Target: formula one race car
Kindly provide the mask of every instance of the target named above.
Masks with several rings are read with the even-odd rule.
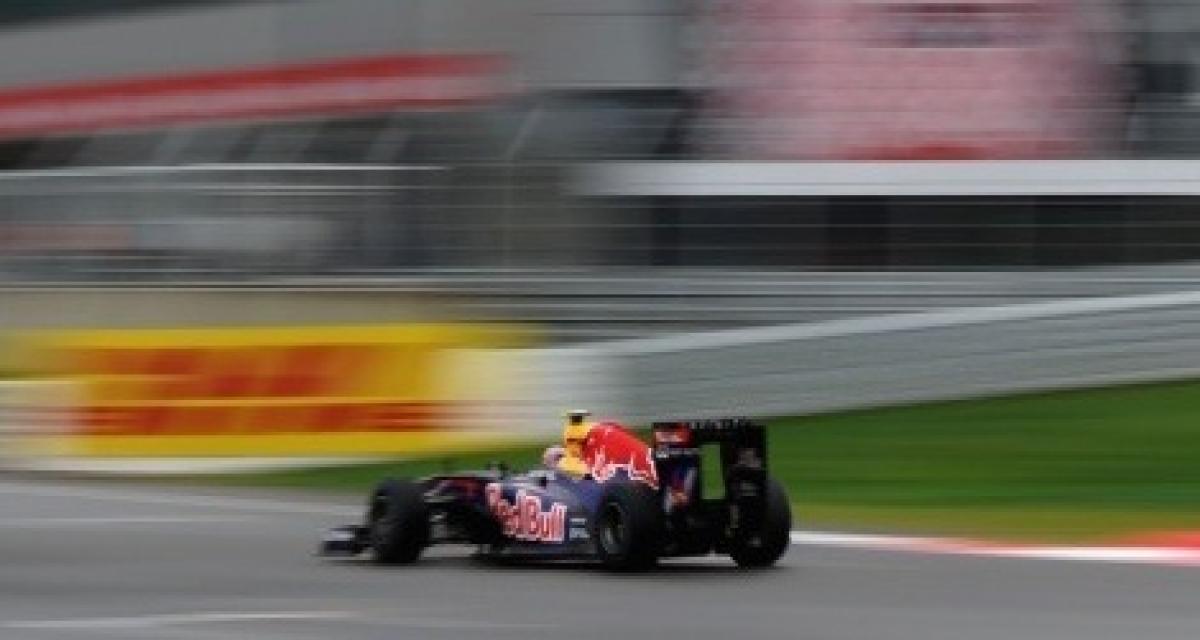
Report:
[[[659,422],[653,425],[651,447],[617,424],[602,422],[591,426],[580,453],[586,470],[574,474],[550,467],[512,475],[502,468],[433,476],[414,481],[385,480],[371,493],[364,524],[334,528],[326,534],[320,549],[324,556],[353,556],[370,551],[377,562],[388,564],[413,563],[429,545],[448,543],[474,545],[486,557],[540,560],[593,559],[614,570],[637,570],[652,567],[659,558],[727,553],[740,567],[766,567],[774,564],[789,547],[791,524],[790,502],[780,484],[767,474],[766,438],[763,426],[743,419]],[[702,473],[721,473],[721,496],[703,495]],[[702,469],[701,446],[715,444],[721,461]]]

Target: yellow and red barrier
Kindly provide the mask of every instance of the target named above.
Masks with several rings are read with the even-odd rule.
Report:
[[[32,434],[23,450],[32,455],[99,457],[202,457],[361,456],[402,455],[475,447],[508,437],[506,433],[483,427],[487,420],[476,420],[485,391],[463,382],[480,378],[460,371],[461,350],[514,347],[528,342],[529,333],[510,327],[445,324],[416,324],[389,326],[287,327],[221,329],[113,330],[46,332],[24,336],[18,341],[21,366],[43,378],[69,382],[74,388],[72,406],[43,408],[67,414],[55,429]],[[501,370],[488,372],[487,379],[503,381],[508,373]]]

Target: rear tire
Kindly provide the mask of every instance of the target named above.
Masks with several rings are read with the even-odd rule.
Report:
[[[730,555],[740,568],[763,568],[773,566],[784,554],[790,545],[790,538],[792,523],[790,503],[782,486],[773,478],[768,477],[766,484],[766,511],[761,532],[757,535],[735,541],[730,549]]]
[[[389,480],[382,483],[374,492],[368,508],[367,521],[368,535],[375,562],[382,564],[411,564],[417,560],[429,541],[428,511],[424,502],[422,486],[412,482],[395,480]]]
[[[606,568],[619,571],[637,571],[651,568],[656,564],[661,548],[664,529],[663,516],[657,492],[642,484],[619,484],[608,487],[593,518],[593,534],[600,560]]]

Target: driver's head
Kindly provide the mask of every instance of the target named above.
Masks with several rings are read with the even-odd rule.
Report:
[[[577,458],[583,457],[583,445],[591,426],[588,420],[590,412],[583,410],[575,410],[568,413],[563,436],[563,440],[567,455]]]

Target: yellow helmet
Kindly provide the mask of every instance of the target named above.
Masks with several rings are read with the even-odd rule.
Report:
[[[581,457],[583,444],[592,426],[587,419],[591,415],[589,411],[583,410],[571,410],[567,415],[563,435],[563,441],[568,454],[577,457]]]

